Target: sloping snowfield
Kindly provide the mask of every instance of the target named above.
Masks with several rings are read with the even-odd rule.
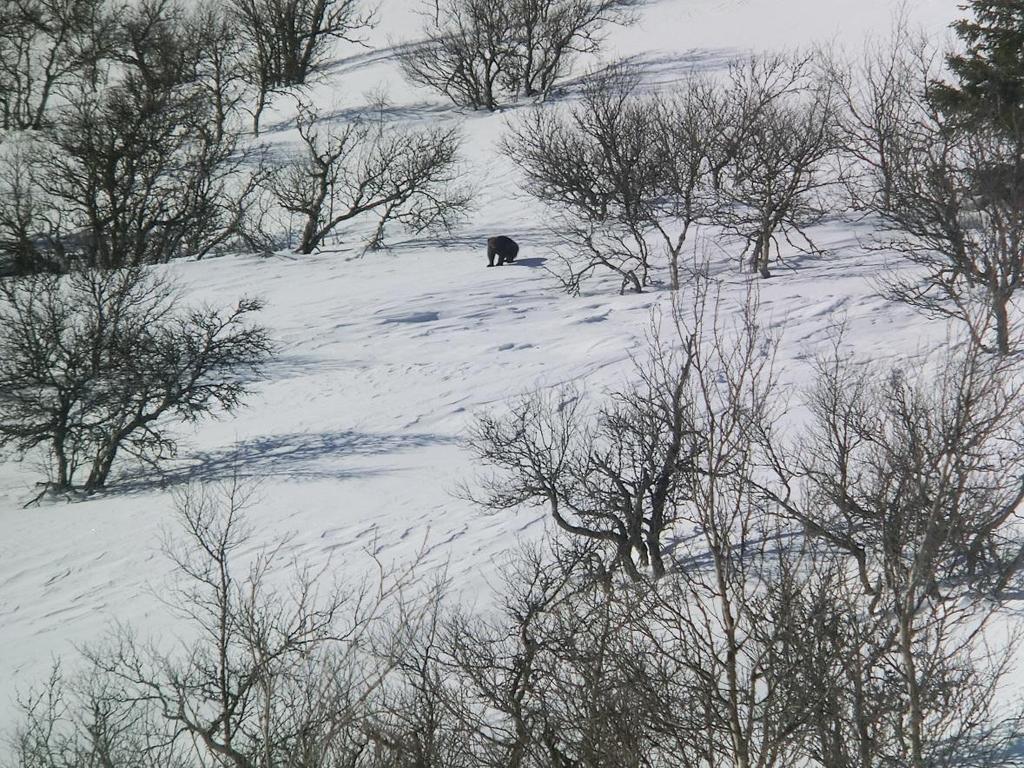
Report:
[[[173,266],[195,300],[224,305],[243,293],[266,299],[262,320],[271,330],[280,350],[245,408],[232,418],[204,422],[182,437],[180,462],[160,479],[125,466],[122,481],[106,495],[75,503],[47,502],[26,508],[41,474],[30,462],[0,464],[0,729],[10,725],[13,693],[41,680],[55,655],[73,656],[74,645],[94,640],[115,622],[129,622],[145,633],[174,631],[157,597],[168,568],[159,551],[160,535],[170,524],[171,491],[190,480],[217,480],[236,474],[258,481],[258,500],[249,513],[258,546],[291,534],[286,554],[355,576],[367,567],[370,548],[385,561],[406,561],[425,548],[427,568],[447,565],[455,586],[469,598],[483,593],[496,564],[521,536],[539,536],[545,528],[542,511],[488,517],[452,493],[460,483],[474,481],[473,457],[460,442],[473,414],[529,390],[571,381],[591,391],[623,383],[651,320],[670,305],[666,292],[619,297],[613,284],[594,281],[582,297],[566,297],[544,267],[553,265],[544,212],[519,194],[516,171],[495,149],[508,114],[486,115],[461,112],[403,82],[390,50],[418,35],[414,3],[383,0],[368,51],[348,46],[312,96],[326,111],[352,109],[385,88],[396,121],[454,121],[465,130],[468,172],[478,186],[477,206],[461,229],[446,240],[393,233],[391,249],[360,257],[358,237],[313,256],[227,257]],[[886,0],[654,0],[638,7],[638,24],[612,32],[604,58],[634,57],[654,85],[725,67],[730,58],[751,51],[833,43],[857,52],[868,34],[885,35],[899,4]],[[860,354],[894,360],[923,353],[945,338],[947,329],[877,297],[871,284],[885,258],[859,246],[866,232],[835,222],[812,232],[826,257],[792,255],[760,289],[762,316],[783,334],[778,366],[785,384],[797,391],[816,352],[829,343],[836,322],[848,324],[847,342]],[[957,13],[956,0],[911,0],[906,7],[912,23],[940,36]],[[738,244],[708,242],[701,247],[738,301],[748,278],[737,269]],[[503,269],[485,269],[485,237],[503,232],[522,244],[519,263]],[[287,99],[282,99],[265,136],[282,153],[294,139]]]

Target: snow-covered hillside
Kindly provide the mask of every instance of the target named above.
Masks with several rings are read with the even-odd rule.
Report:
[[[124,478],[108,493],[76,503],[50,502],[22,508],[36,493],[37,467],[8,462],[0,467],[0,726],[10,724],[12,694],[42,679],[53,657],[72,654],[74,645],[95,640],[114,622],[129,622],[145,633],[174,632],[157,594],[169,568],[159,552],[160,535],[168,526],[173,489],[190,480],[213,480],[237,473],[258,482],[258,501],[249,512],[259,545],[290,535],[287,554],[357,576],[367,565],[369,548],[386,561],[404,561],[425,547],[427,567],[447,566],[457,588],[475,600],[517,537],[540,535],[545,525],[542,511],[487,517],[452,492],[474,476],[473,458],[460,441],[474,413],[536,388],[574,380],[592,391],[621,382],[652,318],[670,304],[663,292],[618,297],[612,286],[595,281],[581,297],[566,297],[544,268],[551,241],[543,211],[519,194],[516,171],[495,149],[509,110],[493,115],[462,112],[403,82],[390,50],[416,37],[418,22],[412,1],[383,0],[369,51],[343,46],[328,77],[311,95],[324,109],[357,107],[384,89],[396,120],[456,122],[466,136],[468,172],[478,187],[476,208],[452,238],[394,236],[390,250],[361,256],[357,240],[305,257],[284,253],[269,258],[240,255],[172,266],[195,300],[223,304],[245,293],[266,299],[263,317],[280,350],[246,407],[235,418],[204,422],[183,437],[179,464],[160,481],[146,473]],[[653,84],[725,67],[729,59],[744,52],[831,43],[857,51],[868,34],[885,35],[900,4],[889,0],[654,0],[638,6],[638,24],[612,32],[604,58],[634,57]],[[761,312],[783,332],[779,366],[784,382],[796,388],[808,374],[808,360],[829,341],[835,322],[846,321],[856,351],[878,358],[915,355],[945,338],[946,328],[878,297],[871,284],[885,257],[860,248],[861,232],[833,221],[813,233],[826,257],[793,256],[761,290]],[[940,36],[956,13],[957,0],[909,0],[910,22]],[[737,269],[735,244],[708,243],[702,247],[739,300],[749,278]],[[509,268],[485,270],[484,239],[499,232],[515,236],[522,245],[520,260]],[[281,152],[295,139],[287,98],[267,120],[267,139]]]

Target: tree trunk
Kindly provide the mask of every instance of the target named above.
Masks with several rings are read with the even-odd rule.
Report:
[[[618,270],[623,277],[619,295],[625,295],[628,288],[636,294],[643,293],[643,287],[640,278],[631,270],[624,271]]]
[[[915,631],[913,606],[915,601],[913,589],[899,601],[898,630],[898,643],[902,667],[901,672],[904,680],[907,699],[908,733],[910,752],[910,768],[926,768],[923,757],[924,721],[918,672],[914,650]]]
[[[665,576],[666,569],[659,544],[655,539],[648,548],[648,553],[653,580],[657,581]]]
[[[117,443],[112,439],[111,444],[103,447],[95,458],[84,488],[85,492],[92,492],[101,489],[105,486],[107,480],[117,453]]]
[[[54,450],[57,462],[57,468],[56,485],[58,489],[66,489],[70,488],[69,466],[63,435],[54,439]]]
[[[636,562],[639,567],[647,567],[649,564],[648,552],[643,540],[642,521],[642,506],[640,509],[626,510],[624,513],[627,520],[627,533],[630,544],[631,552],[630,556],[632,557],[632,552],[636,553]]]
[[[221,84],[218,82],[214,89],[215,93],[214,105],[215,109],[215,138],[217,144],[221,144],[225,136],[225,128],[227,117],[224,102],[224,98]],[[258,123],[253,125],[258,137]]]
[[[996,325],[997,345],[997,349],[1000,355],[1007,355],[1010,351],[1010,332],[1008,312],[1008,298],[1000,294],[995,294],[992,299],[991,309]]]
[[[732,757],[736,768],[750,768],[749,745],[743,724],[744,718],[741,709],[741,686],[739,676],[739,652],[740,644],[730,598],[728,582],[724,572],[725,567],[721,553],[716,552],[714,556],[717,585],[719,592],[718,598],[726,646],[724,666],[726,689],[726,711],[733,751]]]
[[[317,232],[317,217],[312,216],[308,218],[303,230],[302,236],[298,252],[304,255],[310,255],[316,248],[320,239]]]
[[[679,257],[682,244],[680,243],[678,248],[670,248],[670,290],[677,291],[680,289],[679,262]]]
[[[259,137],[260,133],[260,122],[262,113],[266,105],[266,101],[267,93],[263,84],[258,87],[258,92],[256,104],[253,113],[253,133],[254,137]]]
[[[754,253],[751,266],[757,271],[762,278],[766,279],[772,277],[769,269],[771,242],[771,233],[767,230],[762,230],[758,235],[755,244]]]
[[[633,548],[629,538],[624,536],[617,541],[617,557],[627,575],[633,582],[638,583],[644,580],[634,561],[632,556]]]

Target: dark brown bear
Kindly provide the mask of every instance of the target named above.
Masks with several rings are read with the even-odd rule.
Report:
[[[498,256],[497,266],[513,262],[518,253],[519,247],[515,241],[506,236],[498,236],[487,239],[487,247],[488,267],[495,266],[494,257]]]

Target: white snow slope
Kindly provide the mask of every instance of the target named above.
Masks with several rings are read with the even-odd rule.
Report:
[[[536,388],[572,381],[592,391],[622,383],[651,319],[669,305],[665,292],[619,297],[613,284],[596,281],[582,297],[567,297],[543,268],[550,240],[543,211],[518,193],[516,171],[495,149],[509,110],[497,115],[465,113],[402,81],[391,47],[416,38],[419,25],[413,2],[383,0],[368,51],[344,47],[325,81],[310,96],[326,110],[357,107],[384,87],[396,121],[455,121],[465,130],[468,172],[479,186],[478,206],[452,238],[394,236],[392,249],[360,258],[357,237],[314,256],[228,257],[172,266],[195,300],[225,305],[241,294],[262,296],[268,304],[261,318],[271,329],[280,351],[245,408],[232,418],[203,422],[183,437],[180,466],[170,468],[163,482],[125,466],[128,477],[109,493],[87,500],[22,507],[34,494],[40,470],[30,462],[0,464],[0,730],[11,726],[13,694],[41,681],[55,656],[74,657],[74,646],[96,640],[115,622],[129,622],[145,634],[175,631],[157,595],[169,569],[159,550],[160,534],[170,524],[171,490],[189,480],[227,478],[234,472],[259,480],[258,500],[249,512],[257,546],[291,534],[286,553],[354,577],[368,566],[368,548],[387,561],[404,561],[426,546],[426,568],[447,564],[454,583],[469,596],[483,592],[502,557],[522,535],[538,536],[545,528],[542,510],[488,517],[452,493],[459,483],[474,481],[473,458],[460,441],[474,413]],[[654,0],[640,7],[637,25],[613,31],[603,58],[636,57],[651,82],[662,83],[726,66],[729,58],[751,51],[837,43],[857,52],[868,34],[885,35],[900,4],[891,0]],[[826,345],[835,321],[848,322],[847,342],[860,354],[899,359],[926,351],[944,338],[947,329],[877,297],[870,282],[885,257],[860,249],[860,233],[837,222],[816,228],[815,241],[829,252],[824,258],[794,257],[760,288],[763,317],[783,332],[779,366],[786,382],[797,386],[808,376],[809,359]],[[941,37],[957,13],[956,0],[909,0],[910,21]],[[510,267],[485,270],[484,239],[502,232],[522,242],[520,262]],[[748,278],[736,268],[737,245],[708,249],[733,295],[741,296]],[[266,135],[283,152],[295,139],[285,98]]]

